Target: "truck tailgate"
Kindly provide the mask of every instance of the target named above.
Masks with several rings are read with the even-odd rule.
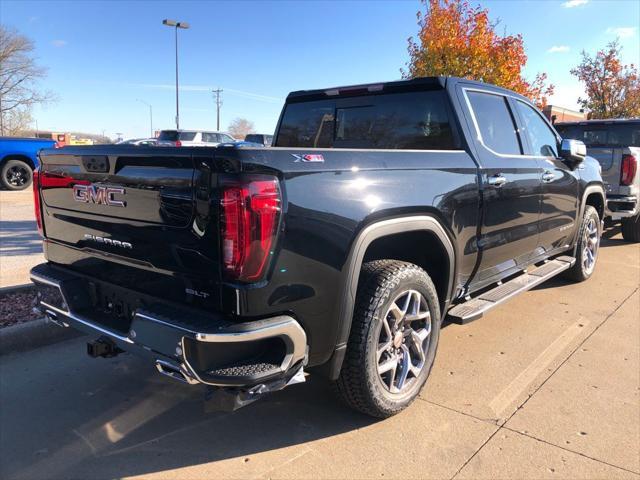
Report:
[[[129,147],[68,148],[43,151],[40,156],[41,168],[39,178],[47,260],[75,268],[103,280],[118,284],[129,281],[134,288],[162,293],[163,277],[167,283],[179,283],[184,287],[179,290],[184,297],[185,286],[197,291],[208,291],[207,297],[211,296],[211,279],[219,279],[219,257],[218,240],[216,216],[209,213],[209,198],[196,200],[197,182],[211,182],[212,149],[199,149],[196,157],[192,149]],[[207,277],[207,286],[194,287],[195,279]],[[143,278],[151,281],[155,287],[147,285]],[[206,194],[210,195],[212,191],[207,183]]]

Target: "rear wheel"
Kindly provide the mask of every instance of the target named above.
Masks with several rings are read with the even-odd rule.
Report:
[[[21,160],[14,160],[7,160],[2,166],[0,173],[0,181],[3,187],[10,190],[21,190],[27,188],[31,184],[33,173],[31,167],[25,162]]]
[[[623,218],[621,227],[622,235],[624,240],[630,242],[640,242],[640,214],[633,217]]]
[[[440,331],[440,313],[436,290],[428,274],[417,266],[409,263],[391,260],[379,260],[366,263],[362,269],[352,327],[345,360],[336,386],[339,396],[351,407],[371,416],[383,418],[396,414],[408,406],[418,395],[428,377],[434,361]]]
[[[565,277],[571,280],[578,282],[584,281],[591,277],[595,269],[599,249],[601,234],[601,225],[599,215],[594,207],[587,205],[584,212],[578,235],[576,251],[576,261],[574,265],[566,271]]]

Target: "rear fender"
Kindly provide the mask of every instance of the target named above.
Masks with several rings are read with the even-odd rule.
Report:
[[[436,218],[427,215],[404,217],[382,220],[367,226],[359,233],[354,242],[345,266],[346,276],[345,286],[340,309],[338,332],[335,350],[331,358],[319,371],[333,380],[337,378],[343,361],[350,332],[360,272],[365,254],[372,242],[380,238],[400,233],[415,231],[426,231],[434,234],[441,243],[447,254],[449,267],[447,293],[446,297],[443,302],[444,308],[442,312],[443,317],[450,302],[453,289],[455,274],[455,251],[452,243],[444,228]]]

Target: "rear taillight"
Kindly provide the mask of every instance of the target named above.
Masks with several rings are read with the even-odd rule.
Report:
[[[40,187],[40,173],[38,168],[33,171],[32,184],[33,190],[34,210],[38,231],[42,237],[43,234],[42,219],[42,213],[39,193]]]
[[[238,182],[223,184],[221,193],[222,257],[223,268],[227,276],[234,280],[252,282],[259,280],[264,274],[275,243],[280,214],[281,195],[277,178],[262,176],[249,176]]]
[[[622,158],[621,174],[620,179],[620,185],[627,186],[632,184],[637,170],[637,160],[634,155],[629,154],[625,154]]]
[[[178,139],[175,143],[176,148],[177,147],[181,147],[182,145],[181,141],[179,140]]]

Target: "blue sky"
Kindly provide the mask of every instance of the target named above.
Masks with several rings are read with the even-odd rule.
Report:
[[[57,102],[34,112],[40,129],[102,133],[112,137],[119,131],[126,137],[147,136],[149,131],[148,109],[137,98],[153,105],[154,129],[174,127],[174,49],[173,30],[161,24],[163,17],[188,21],[192,28],[180,31],[181,128],[215,128],[215,111],[211,88],[224,88],[221,126],[224,130],[235,116],[252,120],[260,132],[273,132],[283,101],[289,91],[397,79],[407,60],[407,38],[417,32],[416,13],[421,7],[418,1],[230,2],[133,2],[125,1],[103,2],[77,1],[73,2],[0,0],[0,21],[30,36],[35,42],[40,63],[50,69],[43,86],[57,93]],[[640,64],[640,4],[637,0],[485,1],[480,2],[507,33],[522,33],[529,58],[526,73],[532,77],[539,71],[546,71],[558,92],[551,102],[573,108],[582,89],[568,70],[578,63],[581,49],[593,52],[618,36],[622,42],[625,62]]]

